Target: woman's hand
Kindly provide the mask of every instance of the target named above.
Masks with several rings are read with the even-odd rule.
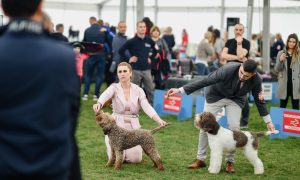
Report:
[[[96,114],[100,109],[101,108],[99,103],[97,103],[93,105],[93,109]]]
[[[157,121],[157,122],[160,126],[164,126],[168,125],[168,123],[160,119],[160,120]]]
[[[164,126],[168,125],[168,123],[164,121],[163,121],[157,114],[153,116],[152,119],[157,122],[160,126]]]
[[[286,53],[282,53],[280,56],[280,59],[278,60],[282,61],[286,60]]]

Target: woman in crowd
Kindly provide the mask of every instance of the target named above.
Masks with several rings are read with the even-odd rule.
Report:
[[[299,109],[300,87],[300,76],[299,78],[300,71],[300,67],[299,46],[299,42],[298,38],[296,34],[290,34],[288,37],[286,44],[286,49],[279,51],[277,57],[276,62],[275,69],[278,73],[278,86],[276,95],[280,100],[280,107],[282,108],[286,108],[288,101],[289,97],[291,97],[292,101],[292,108],[295,109]]]
[[[172,34],[172,29],[169,25],[165,30],[163,35],[162,38],[163,39],[165,40],[168,46],[169,51],[171,56],[171,59],[176,59],[175,55],[173,51],[173,47],[174,47],[176,43],[175,42],[175,38],[173,32]]]
[[[164,89],[164,81],[168,78],[170,71],[170,67],[169,63],[168,58],[169,51],[168,46],[164,39],[160,38],[160,34],[161,34],[159,27],[155,26],[153,26],[150,32],[151,37],[154,42],[156,43],[156,46],[155,46],[158,52],[158,55],[155,57],[151,59],[151,72],[154,77],[155,87],[155,89]]]
[[[208,31],[204,35],[204,39],[201,40],[197,48],[196,65],[198,70],[198,74],[201,75],[207,75],[209,72],[209,68],[213,65],[213,61],[216,60],[216,57],[214,49],[212,44],[214,39],[212,33]]]
[[[123,62],[118,65],[117,72],[119,83],[114,83],[107,88],[100,96],[96,104],[93,105],[93,109],[96,113],[102,108],[104,103],[110,99],[112,99],[112,107],[113,111],[112,115],[115,119],[117,125],[126,129],[140,129],[139,115],[138,114],[141,107],[147,115],[155,121],[162,127],[168,124],[160,118],[152,107],[149,103],[142,88],[135,84],[131,83],[132,69],[129,63]],[[125,154],[124,161],[131,163],[137,163],[141,162],[142,158],[142,150],[141,146],[135,146],[135,147],[125,150]],[[111,148],[110,148],[108,136],[105,136],[105,141],[107,149],[107,153],[110,157]]]
[[[276,63],[276,58],[278,54],[279,51],[283,50],[285,45],[282,39],[282,37],[280,33],[276,33],[275,38],[275,42],[272,44],[271,49],[271,58],[274,64]]]

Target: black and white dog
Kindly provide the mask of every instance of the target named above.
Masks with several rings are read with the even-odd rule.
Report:
[[[245,131],[234,131],[224,128],[218,124],[215,117],[212,113],[208,112],[203,112],[203,113],[195,117],[195,126],[201,129],[208,134],[208,138],[209,146],[211,150],[210,163],[208,170],[211,174],[212,173],[216,174],[220,172],[222,161],[222,156],[223,152],[233,152],[236,148],[240,147],[244,149],[244,153],[247,158],[254,167],[254,174],[264,174],[264,169],[263,164],[258,155],[258,138],[270,134],[269,132],[257,132],[257,133]]]

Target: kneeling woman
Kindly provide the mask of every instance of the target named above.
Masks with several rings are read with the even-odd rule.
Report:
[[[114,83],[105,90],[100,96],[97,103],[93,105],[93,109],[96,113],[101,109],[104,103],[112,97],[112,104],[113,114],[112,114],[116,121],[117,125],[126,129],[137,129],[141,127],[139,122],[139,118],[138,114],[141,107],[144,112],[161,126],[165,126],[167,123],[161,119],[151,105],[150,105],[142,88],[135,84],[131,83],[132,69],[129,63],[123,62],[118,65],[117,72],[119,83]],[[135,146],[135,147],[125,150],[125,154],[124,161],[131,163],[137,163],[141,162],[142,158],[142,150],[141,146]],[[107,153],[110,157],[111,150],[109,142],[108,136],[105,136],[105,141],[107,149]]]

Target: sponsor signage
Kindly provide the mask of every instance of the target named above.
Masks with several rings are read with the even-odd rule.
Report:
[[[262,94],[265,100],[272,100],[272,83],[263,83],[262,86]]]
[[[180,112],[181,104],[182,100],[182,96],[178,95],[175,95],[171,97],[167,97],[166,93],[165,95],[164,93],[164,105],[163,103],[164,110],[170,111],[173,112]]]
[[[283,116],[283,131],[286,132],[300,134],[300,113],[298,112],[296,112],[284,111]]]

